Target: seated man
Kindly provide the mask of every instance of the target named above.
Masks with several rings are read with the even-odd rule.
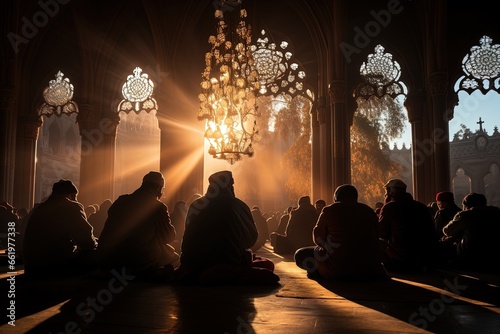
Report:
[[[269,231],[266,219],[260,210],[258,206],[253,206],[251,213],[258,232],[258,238],[255,244],[251,248],[252,251],[255,252],[259,250],[265,244],[267,240],[269,235]]]
[[[275,232],[273,233],[284,235],[286,232],[286,227],[287,227],[290,216],[291,211],[294,209],[292,206],[289,206],[286,211],[283,215],[281,215],[278,226],[276,230],[277,231],[271,231],[271,233]],[[275,238],[271,239],[272,238],[269,238],[273,247],[276,245],[272,243],[275,242]]]
[[[284,255],[285,254],[293,254],[300,248],[314,245],[312,235],[312,231],[318,219],[319,214],[314,205],[312,205],[309,196],[302,196],[298,202],[298,208],[291,211],[287,227],[284,236],[275,232],[270,234],[271,243],[274,248],[274,252]]]
[[[385,189],[386,203],[382,208],[379,215],[379,237],[381,242],[383,262],[386,270],[395,272],[406,271],[426,271],[435,267],[437,262],[438,242],[435,231],[433,219],[426,205],[415,200],[410,194],[406,192],[406,184],[402,181],[398,179],[391,179],[384,185]]]
[[[378,218],[373,209],[362,203],[357,202],[358,194],[356,188],[351,185],[342,185],[337,188],[334,195],[334,204],[324,207],[313,232],[314,241],[317,246],[301,248],[295,254],[295,260],[297,265],[302,268],[308,270],[308,277],[315,278],[361,280],[388,279],[382,265],[376,230]]]
[[[205,195],[192,203],[189,207],[186,222],[186,226],[182,243],[180,265],[176,271],[176,275],[179,281],[189,283],[216,284],[238,283],[275,284],[280,278],[273,273],[274,265],[270,260],[256,257],[250,249],[256,242],[258,238],[258,231],[249,208],[246,204],[235,196],[234,187],[234,180],[230,171],[221,171],[210,176],[208,189]]]
[[[26,229],[24,233],[23,258],[26,274],[37,276],[58,275],[73,275],[82,274],[94,269],[93,254],[97,244],[97,240],[93,234],[93,229],[86,219],[83,205],[76,201],[78,189],[70,180],[61,180],[53,184],[52,192],[48,199],[37,206],[32,212],[26,225]]]
[[[486,198],[483,194],[471,193],[463,199],[463,211],[457,213],[453,219],[443,228],[444,238],[447,243],[451,244],[455,253],[453,263],[462,268],[470,270],[477,270],[483,272],[499,273],[500,269],[499,261],[500,257],[500,246],[498,242],[498,238],[500,234],[500,208],[492,206],[488,206]]]
[[[452,192],[440,192],[436,194],[436,202],[439,210],[436,213],[434,217],[434,222],[438,240],[440,240],[444,235],[442,230],[454,217],[461,209],[455,204],[454,196]]]
[[[318,215],[321,214],[322,210],[326,205],[326,201],[322,199],[319,199],[315,201],[315,207],[318,213]]]
[[[167,279],[172,277],[174,267],[178,265],[179,256],[169,243],[175,240],[175,229],[171,223],[167,206],[160,201],[165,180],[160,172],[151,171],[143,177],[142,185],[131,194],[121,195],[111,206],[108,211],[108,216],[99,240],[99,246],[97,252],[99,263],[102,269],[107,270],[113,269],[121,270],[125,267],[126,272],[148,280]]]

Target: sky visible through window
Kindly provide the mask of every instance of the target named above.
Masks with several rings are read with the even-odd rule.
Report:
[[[487,95],[483,95],[481,92],[477,91],[470,95],[464,92],[459,92],[459,102],[454,111],[454,117],[449,123],[450,142],[453,138],[453,135],[461,129],[461,123],[470,129],[473,133],[480,128],[478,122],[480,116],[483,122],[482,128],[491,136],[496,125],[500,128],[500,95],[494,91],[490,91]],[[408,149],[411,145],[411,129],[410,124],[408,121],[405,130],[401,137],[394,140],[389,144],[392,149],[395,143],[399,149],[404,143]]]

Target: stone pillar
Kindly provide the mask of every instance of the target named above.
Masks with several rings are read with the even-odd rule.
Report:
[[[434,160],[434,168],[435,186],[434,193],[441,191],[449,191],[450,187],[450,163],[449,140],[449,129],[448,125],[449,119],[449,114],[447,110],[447,102],[448,76],[446,72],[435,72],[429,76],[429,88],[432,104],[433,130],[434,152],[433,156]]]
[[[108,199],[115,200],[114,195],[120,195],[118,194],[114,194],[114,171],[115,161],[117,128],[120,121],[119,114],[112,112],[107,114],[99,121],[98,128],[103,134],[103,142],[99,152],[101,156],[103,167],[102,173],[103,187],[101,196],[98,200],[97,204],[101,204],[103,200]]]
[[[324,98],[319,96],[317,104],[315,103],[311,112],[311,135],[312,139],[311,152],[311,181],[312,187],[311,191],[313,199],[313,201],[319,198],[322,198],[321,185],[321,152],[320,145],[321,141],[320,124],[324,123],[324,115],[325,111]]]
[[[341,184],[350,183],[350,123],[345,103],[346,99],[346,82],[342,80],[334,80],[329,87],[332,115],[332,149],[333,183],[329,193],[333,194],[334,189]]]
[[[14,185],[16,146],[18,108],[14,108],[15,97],[18,92],[15,88],[17,64],[20,58],[7,40],[4,40],[3,50],[0,54],[0,141],[0,199],[12,203],[14,202],[13,191],[14,193]],[[19,13],[21,5],[20,1],[0,1],[0,21],[5,33],[8,31],[17,32],[21,21]]]
[[[426,103],[426,95],[422,92],[417,92],[409,95],[405,102],[406,109],[408,110],[408,116],[412,131],[412,142],[411,146],[412,158],[413,190],[413,195],[415,199],[419,199],[423,202],[429,198],[429,191],[430,175],[432,172],[432,163],[430,155],[432,151],[432,146],[424,120],[425,107]]]
[[[14,181],[15,182],[13,204],[17,208],[23,208],[32,209],[34,202],[35,184],[36,162],[36,154],[37,140],[40,128],[43,122],[41,118],[33,113],[20,118],[18,121],[18,127],[15,176]]]
[[[0,198],[12,204],[13,199],[15,160],[15,149],[16,127],[16,119],[13,108],[14,96],[14,92],[10,89],[0,89]]]
[[[92,106],[86,102],[79,105],[79,113],[77,117],[81,138],[81,151],[80,172],[79,189],[78,200],[85,205],[89,205],[95,203],[93,200],[94,182],[97,186],[97,180],[99,175],[98,170],[98,164],[96,150],[96,145],[99,139],[98,132],[95,137],[92,134],[94,130],[94,111]]]

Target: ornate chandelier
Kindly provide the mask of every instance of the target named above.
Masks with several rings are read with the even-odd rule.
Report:
[[[241,1],[227,0],[221,0],[215,12],[217,23],[216,35],[208,37],[212,49],[205,54],[205,69],[202,74],[201,89],[199,96],[200,108],[198,114],[198,120],[206,120],[204,136],[210,145],[208,153],[218,159],[224,159],[233,164],[245,155],[251,157],[255,153],[252,143],[258,139],[258,132],[256,122],[258,115],[256,103],[256,93],[259,89],[258,73],[255,68],[252,53],[250,49],[251,41],[251,27],[244,22],[247,15],[246,10],[241,8],[236,12],[234,6],[241,7]]]

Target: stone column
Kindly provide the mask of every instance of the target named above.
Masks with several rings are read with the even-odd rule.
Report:
[[[321,129],[324,128],[325,120],[325,97],[320,96],[314,106],[311,115],[312,146],[311,149],[311,174],[312,194],[313,200],[321,198],[325,199],[322,190],[323,179],[321,175],[322,171],[321,164],[322,159],[321,152],[322,152],[321,148],[322,138],[323,138]]]
[[[78,200],[85,205],[89,205],[97,202],[93,194],[99,186],[99,179],[100,175],[99,160],[96,148],[100,141],[102,141],[102,133],[100,137],[98,132],[94,127],[94,113],[93,106],[87,103],[83,103],[79,105],[79,113],[77,117],[77,121],[79,126],[81,138],[81,152],[79,190]]]
[[[14,92],[10,89],[0,89],[0,198],[12,204],[13,199],[15,160],[15,149],[16,127],[16,119],[13,108],[14,96]]]
[[[426,101],[426,95],[422,91],[410,94],[405,102],[405,106],[408,111],[408,116],[412,131],[412,142],[411,146],[412,158],[413,190],[413,194],[414,198],[426,203],[430,198],[430,189],[432,169],[432,162],[431,155],[433,148],[432,143],[425,125],[424,117]]]
[[[429,80],[429,88],[432,104],[433,129],[434,153],[434,165],[435,187],[434,192],[447,191],[450,189],[450,163],[449,140],[449,127],[448,129],[449,115],[447,107],[448,76],[446,72],[435,72],[430,75]]]
[[[30,210],[34,204],[36,161],[36,154],[37,140],[40,128],[43,122],[39,116],[32,114],[21,117],[18,121],[18,127],[16,159],[16,164],[14,182],[15,182],[13,203],[16,208],[26,208]]]
[[[350,183],[350,123],[345,104],[346,96],[346,82],[342,80],[333,80],[329,87],[331,105],[332,117],[332,151],[333,182],[330,194],[333,194],[334,189],[338,186],[345,183]]]
[[[117,129],[120,119],[118,114],[114,112],[107,113],[99,122],[98,128],[103,134],[103,142],[99,151],[101,156],[103,168],[102,173],[103,187],[101,195],[98,199],[97,204],[101,204],[103,200],[108,199],[115,200],[114,195],[120,195],[118,194],[114,194],[114,173]]]

